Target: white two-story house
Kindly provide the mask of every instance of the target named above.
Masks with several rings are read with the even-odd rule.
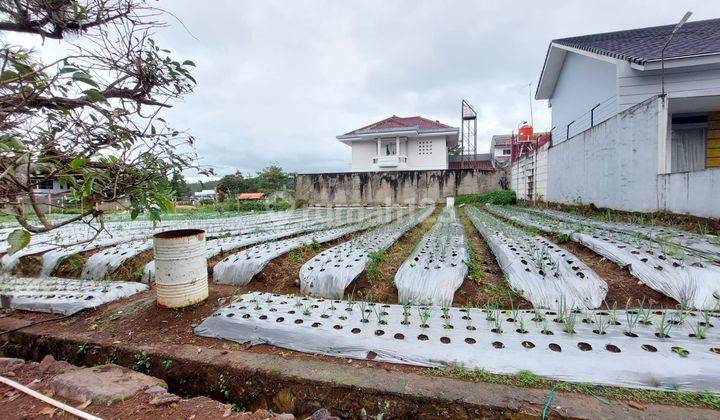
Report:
[[[458,129],[445,124],[418,116],[410,117],[393,116],[345,134],[337,136],[338,140],[352,148],[352,157],[351,170],[355,172],[399,170],[439,170],[448,169],[448,150],[458,145]]]

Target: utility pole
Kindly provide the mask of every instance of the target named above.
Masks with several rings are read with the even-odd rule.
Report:
[[[685,24],[692,14],[692,12],[688,10],[683,17],[676,25],[673,29],[663,47],[661,51],[661,95],[664,99],[666,95],[664,81],[664,76],[665,70],[664,61],[665,51],[669,45],[673,38],[676,32]]]

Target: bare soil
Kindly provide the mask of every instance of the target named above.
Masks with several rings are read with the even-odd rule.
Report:
[[[162,405],[154,405],[150,402],[156,395],[140,393],[111,405],[97,404],[91,402],[81,403],[56,396],[49,384],[53,377],[73,367],[64,362],[56,362],[48,369],[41,369],[41,364],[36,362],[27,362],[19,367],[0,373],[12,380],[54,399],[85,412],[102,418],[127,419],[141,419],[214,418],[259,419],[271,418],[271,412],[245,413],[233,412],[231,406],[205,397],[196,397]],[[3,419],[28,419],[62,417],[69,416],[61,410],[4,384],[0,384],[0,403]]]

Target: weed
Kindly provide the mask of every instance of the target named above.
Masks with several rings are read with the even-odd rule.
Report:
[[[167,370],[171,368],[173,366],[174,362],[175,361],[168,359],[166,359],[161,362],[161,363],[164,369]]]
[[[230,391],[227,385],[227,381],[225,376],[226,375],[221,373],[219,376],[218,381],[218,389],[220,393],[224,398],[225,400],[229,399],[230,395]]]
[[[77,355],[82,356],[84,356],[87,352],[87,350],[92,346],[88,345],[90,344],[85,343],[78,345],[77,354]]]
[[[150,355],[146,351],[142,351],[144,352],[133,354],[134,360],[132,369],[139,372],[150,373],[151,364]]]
[[[108,356],[105,362],[105,364],[117,364],[118,360],[118,355],[116,350],[112,350],[112,351]]]
[[[386,254],[384,250],[379,250],[368,253],[367,260],[365,268],[365,272],[368,278],[372,283],[377,281],[380,279],[381,273],[379,269],[379,265],[386,259]]]
[[[541,377],[528,370],[522,370],[517,372],[514,376],[516,380],[520,385],[528,387],[536,387],[542,384],[544,381]]]

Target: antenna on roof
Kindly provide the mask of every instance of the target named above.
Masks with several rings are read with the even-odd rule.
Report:
[[[661,96],[664,98],[666,94],[665,90],[664,81],[664,74],[665,70],[664,63],[664,57],[666,48],[668,47],[674,36],[677,31],[685,24],[692,14],[692,12],[688,11],[675,26],[670,34],[661,51]]]
[[[532,83],[531,81],[528,85],[529,93],[530,117],[530,121],[531,119],[530,125],[534,127],[533,111],[532,94]]]

